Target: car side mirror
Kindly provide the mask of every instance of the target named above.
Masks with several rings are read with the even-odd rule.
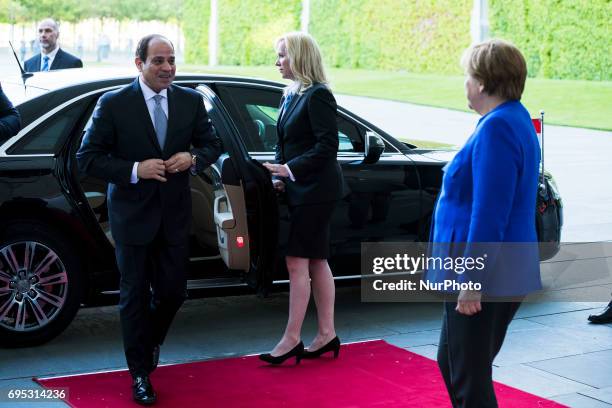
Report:
[[[367,131],[365,137],[365,147],[364,158],[363,163],[368,164],[372,164],[377,162],[384,151],[385,146],[384,142],[381,137],[377,134],[371,131]]]

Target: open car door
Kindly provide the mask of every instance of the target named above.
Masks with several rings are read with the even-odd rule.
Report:
[[[278,238],[278,204],[269,173],[260,163],[251,158],[230,116],[215,93],[207,86],[201,85],[196,88],[203,96],[204,103],[218,135],[222,140],[224,152],[211,168],[213,191],[213,210],[217,239],[217,243],[222,260],[229,269],[243,271],[245,282],[263,296],[267,294],[270,288],[275,270]]]

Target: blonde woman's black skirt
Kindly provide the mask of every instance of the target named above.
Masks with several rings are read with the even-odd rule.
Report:
[[[289,235],[287,247],[287,256],[290,256],[313,259],[328,259],[330,256],[330,226],[332,215],[336,206],[337,201],[323,203],[302,205],[289,207],[290,217],[290,222]]]

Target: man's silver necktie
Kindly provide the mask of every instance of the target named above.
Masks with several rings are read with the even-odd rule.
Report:
[[[167,128],[167,122],[168,120],[161,105],[161,101],[163,96],[159,95],[155,95],[154,98],[155,102],[154,115],[154,125],[158,141],[161,148],[163,151],[166,138]]]

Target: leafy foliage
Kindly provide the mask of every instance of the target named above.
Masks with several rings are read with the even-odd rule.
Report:
[[[605,0],[490,0],[490,23],[492,35],[512,41],[523,51],[528,63],[529,75],[535,77],[570,79],[610,80],[612,76],[612,66],[610,55],[612,42],[610,30],[610,17],[612,13],[612,2]]]
[[[208,34],[210,15],[210,0],[184,0],[184,6],[183,13],[185,17],[183,21],[183,28],[185,35],[185,57],[186,61],[197,61],[201,63],[208,63],[209,48],[208,45],[209,32]]]
[[[340,68],[375,69],[444,74],[457,74],[461,72],[458,63],[461,53],[470,44],[469,25],[473,0],[311,0],[310,30],[321,46],[327,65]],[[547,78],[609,80],[612,76],[610,53],[612,42],[609,19],[612,14],[612,0],[489,0],[490,35],[513,41],[523,52],[528,62],[530,76]],[[183,26],[186,42],[186,60],[195,63],[208,63],[208,45],[210,10],[210,0],[98,0],[94,2],[79,0],[0,0],[0,22],[18,23],[52,17],[60,21],[76,22],[87,18],[173,21]],[[274,59],[273,42],[281,33],[300,29],[301,0],[219,0],[219,63],[225,65],[271,65]]]
[[[219,0],[219,13],[218,17],[219,37],[219,63],[225,65],[260,65],[273,64],[275,59],[274,40],[285,32],[298,29],[301,9],[301,0],[256,0],[252,1],[238,0]],[[186,0],[185,18],[186,58],[189,62],[204,63],[208,62],[207,52],[208,48],[209,10],[209,1]]]
[[[374,2],[366,0],[312,0],[312,10],[310,31],[317,38],[330,65],[335,67],[395,70],[403,70],[411,72],[460,73],[459,60],[461,53],[470,43],[469,25],[472,0],[439,0],[435,1],[413,0],[381,0]]]
[[[53,18],[59,21],[74,22],[89,18],[112,18],[120,21],[130,19],[144,21],[151,20],[172,21],[180,21],[183,0],[99,0],[94,2],[79,0],[0,0],[1,9],[5,10],[4,3],[20,11],[12,15],[8,12],[0,12],[0,22],[7,22],[11,23],[25,21],[37,21],[49,17]]]
[[[336,67],[380,69],[398,69],[418,72],[459,73],[458,61],[461,53],[470,43],[469,28],[471,0],[438,0],[433,2],[422,0],[380,0],[375,2],[366,0],[311,0],[310,31],[320,44],[327,64]],[[301,0],[219,0],[220,53],[219,62],[224,65],[250,65],[271,64],[274,57],[272,49],[274,40],[284,32],[300,29]],[[207,49],[208,21],[204,18],[204,9],[209,7],[209,3],[186,0],[185,29],[187,60],[194,63],[202,63],[208,61],[200,51]]]

